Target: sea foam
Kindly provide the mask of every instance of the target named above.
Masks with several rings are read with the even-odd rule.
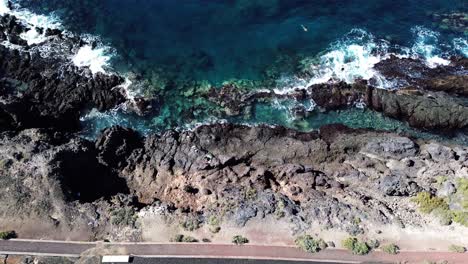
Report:
[[[0,0],[0,15],[10,14],[16,17],[30,29],[20,35],[21,38],[27,41],[28,45],[37,44],[41,43],[47,40],[44,32],[41,33],[36,30],[36,27],[44,29],[50,28],[51,29],[60,29],[61,25],[60,21],[56,16],[52,15],[45,16],[33,13],[28,10],[18,7],[14,2],[10,2],[15,6],[15,10],[9,7],[8,0]]]
[[[33,13],[26,9],[22,8],[13,1],[10,1],[15,8],[10,8],[7,0],[0,0],[0,15],[10,14],[18,18],[20,22],[27,26],[29,29],[21,34],[20,35],[21,38],[27,41],[28,45],[36,44],[42,55],[46,56],[55,53],[49,51],[48,45],[44,45],[45,51],[40,47],[49,39],[45,34],[45,28],[46,29],[61,29],[66,34],[72,34],[64,29],[59,18],[53,14],[48,15],[46,16]],[[89,67],[89,68],[93,74],[100,72],[102,73],[106,73],[106,68],[109,68],[109,62],[113,55],[112,49],[109,47],[101,44],[96,46],[89,45],[85,45],[79,48],[75,54],[71,54],[71,60],[73,64],[79,67]],[[80,37],[88,42],[95,42],[96,37],[91,37],[88,35],[84,35]],[[9,44],[8,42],[3,43],[3,45],[10,48],[20,49],[21,47]],[[44,29],[44,30],[37,30],[36,28]]]
[[[428,67],[434,68],[440,65],[446,65],[451,64],[449,60],[442,57],[443,54],[439,47],[439,33],[420,26],[413,27],[411,30],[415,38],[415,42],[411,49],[412,53],[412,57],[425,59],[425,61]]]
[[[468,40],[463,38],[457,38],[453,40],[453,46],[455,51],[458,52],[462,54],[466,57],[468,57]]]
[[[354,29],[342,39],[332,44],[328,51],[324,55],[320,56],[318,64],[312,65],[309,70],[314,76],[309,80],[308,85],[310,85],[329,82],[329,80],[344,81],[348,83],[352,83],[357,79],[363,79],[368,80],[373,78],[379,81],[378,86],[384,86],[382,79],[378,72],[374,70],[374,66],[388,55],[388,43],[384,41],[377,42],[373,35],[361,29]]]
[[[85,45],[79,49],[77,53],[73,56],[72,60],[75,65],[79,67],[89,67],[89,68],[93,74],[100,72],[105,73],[106,72],[105,68],[109,67],[109,62],[111,58],[111,54],[110,56],[107,47],[100,47],[94,48],[90,45]]]
[[[440,65],[446,65],[450,64],[449,56],[454,54],[442,51],[439,41],[440,34],[436,32],[423,27],[418,26],[410,29],[414,36],[413,46],[405,47],[394,45],[387,41],[382,39],[377,39],[370,33],[362,29],[354,29],[337,41],[331,44],[327,50],[315,58],[312,63],[306,63],[305,71],[311,76],[307,79],[295,76],[282,76],[277,82],[277,87],[274,92],[280,94],[289,93],[297,89],[303,89],[311,85],[323,83],[344,81],[351,84],[360,79],[371,81],[371,84],[379,88],[388,89],[394,89],[405,85],[397,80],[386,80],[374,67],[377,63],[388,58],[392,55],[402,58],[409,58],[420,59],[424,61],[428,67],[434,68]],[[466,39],[460,38],[453,40],[452,48],[458,54],[468,56],[468,44]]]

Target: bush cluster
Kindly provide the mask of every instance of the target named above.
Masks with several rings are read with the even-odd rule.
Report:
[[[192,219],[187,219],[187,220],[181,223],[181,226],[184,230],[189,231],[193,231],[201,227],[201,222],[197,219],[190,218]]]
[[[298,247],[304,251],[311,253],[315,253],[327,248],[328,246],[326,242],[322,239],[315,239],[311,236],[309,235],[306,235],[296,238],[295,243]]]
[[[457,253],[464,253],[468,250],[465,247],[457,245],[453,245],[449,246],[449,251]]]
[[[220,224],[220,220],[215,216],[213,215],[208,218],[208,220],[209,228],[210,232],[214,233],[218,233],[221,229]]]
[[[383,252],[394,255],[399,253],[399,247],[397,245],[393,244],[389,244],[387,245],[383,245],[381,248]]]
[[[195,238],[190,236],[186,236],[181,234],[177,234],[169,241],[173,242],[177,242],[192,243],[197,242],[199,241]]]
[[[367,244],[366,242],[360,241],[355,237],[350,237],[342,241],[342,243],[343,247],[347,249],[356,255],[364,255],[369,253],[371,249]]]
[[[440,197],[434,196],[427,192],[422,192],[412,199],[418,205],[421,212],[426,214],[433,213],[440,218],[441,224],[448,225],[452,223],[452,221],[468,227],[468,211],[454,210],[450,210],[449,206],[446,200]],[[457,193],[460,192],[464,193],[463,188],[465,188],[463,180],[458,185],[461,189],[457,190]]]
[[[11,239],[13,238],[17,238],[17,235],[15,231],[3,231],[1,232],[0,233],[0,239],[5,240]]]
[[[134,226],[138,217],[134,209],[132,208],[120,208],[113,211],[112,210],[111,217],[111,223],[115,225],[128,226]]]
[[[413,198],[413,201],[418,204],[420,211],[427,214],[432,212],[437,209],[442,210],[449,210],[448,204],[447,203],[444,199],[434,196],[433,196],[428,192],[421,192],[417,194],[417,196]]]
[[[250,242],[249,241],[247,238],[246,238],[240,235],[237,235],[232,238],[232,243],[236,244],[237,245],[242,245]]]

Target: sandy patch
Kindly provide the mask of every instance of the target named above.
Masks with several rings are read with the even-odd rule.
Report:
[[[237,227],[229,223],[222,223],[220,232],[215,234],[210,231],[209,225],[204,225],[200,228],[192,232],[185,231],[180,227],[179,223],[174,223],[166,224],[162,216],[155,215],[140,217],[143,237],[144,242],[169,242],[171,238],[178,234],[190,235],[201,241],[205,237],[212,242],[220,244],[230,244],[233,236],[240,235],[247,237],[251,244],[262,245],[274,245],[283,246],[294,245],[294,241],[295,237],[291,230],[291,223],[285,218],[279,220],[271,216],[264,218],[255,218],[251,220],[242,228]],[[403,250],[420,250],[425,251],[430,250],[447,251],[448,247],[453,244],[468,246],[468,228],[456,225],[448,226],[440,226],[433,223],[423,228],[409,227],[403,229],[397,225],[377,226],[370,228],[375,231],[358,236],[361,239],[366,240],[377,239],[381,244],[394,243],[398,245]],[[313,226],[306,233],[325,240],[334,242],[337,248],[341,248],[341,241],[350,236],[346,232],[334,229],[325,229],[318,226]]]

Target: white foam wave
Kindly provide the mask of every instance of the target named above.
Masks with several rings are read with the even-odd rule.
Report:
[[[466,57],[468,57],[468,40],[463,38],[457,38],[453,40],[453,44],[454,50],[462,54]]]
[[[278,88],[274,90],[277,93],[288,93],[295,89],[302,89],[311,85],[322,83],[343,81],[349,83],[353,83],[358,79],[373,80],[375,86],[386,88],[392,85],[382,77],[379,72],[374,69],[375,64],[386,58],[391,54],[388,52],[389,44],[386,40],[377,41],[373,35],[361,29],[354,29],[342,39],[331,44],[327,51],[316,59],[315,63],[309,63],[305,62],[305,69],[312,77],[306,80],[302,78],[283,78],[278,81]]]
[[[8,6],[8,0],[0,0],[0,15],[3,15],[9,12],[10,12],[10,8]]]
[[[450,65],[449,58],[451,54],[442,51],[439,41],[440,34],[426,28],[417,26],[410,30],[415,36],[414,44],[410,47],[404,47],[396,45],[391,45],[387,40],[378,40],[371,34],[361,29],[353,29],[341,39],[331,44],[327,51],[316,58],[310,64],[308,60],[304,60],[305,70],[311,76],[306,79],[295,76],[283,76],[277,80],[277,87],[274,92],[280,94],[290,93],[297,89],[303,89],[311,85],[330,82],[336,82],[343,81],[351,84],[360,79],[368,80],[373,85],[379,88],[392,89],[404,86],[406,82],[399,80],[386,80],[374,67],[377,63],[388,58],[392,55],[402,58],[409,58],[422,59],[428,67],[434,68],[440,65]],[[458,38],[453,41],[452,48],[465,56],[468,56],[468,43],[466,39]]]
[[[73,56],[72,60],[75,65],[79,67],[89,67],[89,68],[93,74],[100,72],[105,74],[106,70],[105,69],[109,67],[109,63],[112,57],[109,53],[108,48],[104,47],[98,47],[94,48],[90,45],[85,45],[79,49],[77,53]]]
[[[415,36],[415,42],[411,49],[413,57],[421,57],[425,59],[426,63],[429,67],[434,68],[440,65],[446,65],[450,64],[450,60],[441,57],[441,51],[439,47],[439,33],[420,26],[418,26],[411,29],[412,32]]]
[[[22,39],[26,40],[28,45],[36,45],[33,50],[38,50],[43,57],[52,56],[67,56],[67,60],[71,55],[71,62],[78,67],[88,67],[93,74],[100,72],[105,74],[110,65],[110,59],[114,56],[113,51],[110,47],[101,44],[97,45],[85,45],[79,48],[75,54],[70,54],[66,47],[62,49],[61,45],[54,45],[45,42],[50,38],[45,35],[46,29],[58,29],[62,30],[64,35],[74,35],[64,29],[59,18],[52,14],[46,16],[33,13],[26,9],[22,8],[13,1],[12,4],[15,7],[11,9],[8,0],[0,0],[0,15],[10,14],[18,18],[20,22],[24,24],[29,29],[19,35]],[[96,37],[88,35],[82,35],[81,38],[88,43],[99,43]],[[21,47],[9,44],[4,42],[2,45],[10,48],[21,49]]]
[[[61,24],[59,19],[53,15],[46,16],[33,13],[26,9],[22,9],[17,5],[15,9],[11,9],[8,0],[0,0],[0,15],[10,14],[16,17],[30,29],[20,35],[21,38],[27,41],[28,45],[38,44],[43,42],[47,40],[47,38],[44,31],[40,32],[35,28],[49,29],[57,29],[61,28]]]
[[[308,85],[324,83],[330,80],[344,81],[348,83],[352,83],[359,78],[368,80],[374,77],[378,77],[378,73],[373,69],[374,65],[381,61],[383,56],[387,55],[388,44],[384,42],[377,43],[372,35],[360,29],[354,29],[344,39],[332,44],[330,51],[321,56],[317,65],[311,65],[310,72],[312,72],[314,77],[309,81]]]

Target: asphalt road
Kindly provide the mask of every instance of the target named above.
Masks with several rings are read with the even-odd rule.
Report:
[[[135,258],[132,263],[135,264],[341,264],[337,262],[313,262],[307,261],[309,262],[297,261],[284,261],[278,260],[280,261],[268,260],[257,260],[235,259],[191,259],[169,258],[164,259],[144,258]]]
[[[427,259],[436,262],[447,261],[452,264],[468,264],[468,254],[431,251],[415,252],[405,251],[393,256],[380,251],[374,251],[367,255],[363,256],[354,255],[345,250],[331,249],[312,254],[304,252],[294,247],[247,245],[240,246],[221,244],[207,244],[203,243],[181,244],[133,243],[104,243],[53,241],[13,240],[0,240],[0,254],[21,255],[40,255],[77,257],[83,254],[90,255],[131,255],[136,256],[133,263],[140,264],[246,264],[254,263],[259,264],[272,264],[343,263],[421,263]]]

